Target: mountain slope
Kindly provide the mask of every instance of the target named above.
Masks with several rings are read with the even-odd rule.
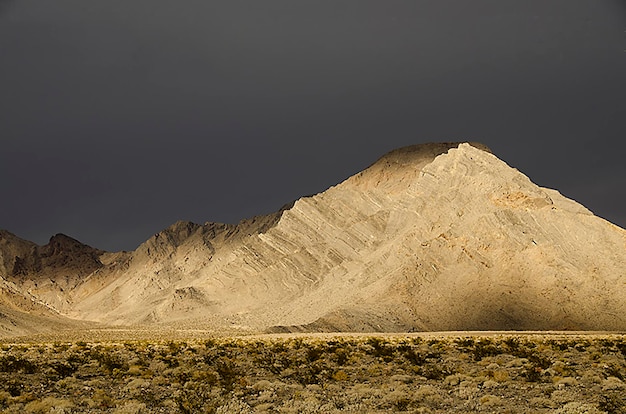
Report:
[[[300,199],[276,213],[241,222],[237,225],[179,222],[148,240],[134,252],[113,254],[79,249],[85,262],[84,268],[54,301],[55,309],[70,317],[112,324],[172,323],[194,327],[239,327],[254,330],[326,330],[387,331],[428,330],[552,329],[626,330],[626,232],[552,190],[539,187],[477,143],[445,143],[413,146],[390,152],[364,171],[322,193]],[[52,272],[43,268],[38,272],[26,271],[23,278]],[[14,253],[33,249],[33,245],[16,245]],[[43,291],[35,294],[51,300]]]

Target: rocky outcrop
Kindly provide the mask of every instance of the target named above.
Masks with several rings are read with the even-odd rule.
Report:
[[[43,273],[48,274],[60,271],[80,277],[90,273],[103,266],[99,259],[104,252],[90,247],[64,234],[58,234],[50,238],[49,243],[43,246],[38,246],[34,243],[23,240],[3,230],[0,234],[0,264],[3,276],[21,279],[31,278]]]
[[[0,230],[0,276],[7,276],[22,273],[22,263],[26,257],[30,256],[36,249],[37,244],[24,240],[9,232],[4,230]]]

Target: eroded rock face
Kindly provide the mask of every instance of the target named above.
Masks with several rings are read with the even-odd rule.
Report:
[[[24,261],[24,258],[28,256],[33,250],[37,248],[37,244],[21,239],[8,231],[0,230],[0,276],[6,277],[12,274],[20,273],[21,264],[16,262]]]
[[[7,232],[1,232],[0,237],[0,254],[2,265],[2,275],[9,277],[33,277],[42,272],[48,274],[53,271],[62,271],[79,277],[90,273],[103,266],[99,259],[104,252],[90,247],[66,235],[58,234],[50,238],[49,243],[43,246],[38,246],[33,243],[23,240]]]
[[[209,327],[237,326],[255,329],[364,331],[543,329],[584,329],[603,330],[626,329],[626,232],[552,190],[539,187],[477,143],[445,143],[414,146],[392,151],[360,173],[322,193],[300,199],[272,215],[256,217],[236,225],[180,222],[161,232],[129,254],[108,254],[87,250],[63,238],[48,245],[46,252],[67,265],[85,260],[86,273],[55,302],[62,313],[75,318],[121,324],[146,323],[173,323]],[[34,249],[26,244],[13,250]]]

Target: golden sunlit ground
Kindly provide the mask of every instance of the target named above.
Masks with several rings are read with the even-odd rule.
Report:
[[[55,338],[36,337],[6,339],[0,342],[0,407],[4,413],[76,413],[82,412],[137,413],[244,413],[263,412],[294,413],[375,412],[452,413],[486,412],[503,413],[626,413],[626,336],[618,334],[512,333],[450,333],[375,335],[366,334],[344,335],[323,334],[311,335],[216,336],[202,331],[163,332],[150,338],[149,331],[100,330],[80,332]]]

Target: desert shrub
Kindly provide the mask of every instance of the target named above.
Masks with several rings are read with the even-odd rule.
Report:
[[[77,371],[78,367],[69,363],[65,361],[53,361],[49,363],[50,367],[56,375],[60,379],[68,377],[72,375]]]
[[[499,355],[503,353],[503,351],[500,346],[489,339],[484,338],[475,342],[472,350],[471,348],[471,353],[475,361],[479,361],[487,357]]]
[[[398,353],[410,363],[416,366],[420,366],[425,363],[428,357],[434,356],[428,353],[423,353],[418,350],[412,346],[405,344],[401,344],[397,349]]]
[[[519,338],[515,337],[508,337],[510,338],[505,338],[502,342],[504,345],[506,349],[507,353],[508,353],[515,356],[515,355],[520,349],[522,345],[521,344]]]
[[[128,366],[126,362],[122,356],[113,353],[109,350],[104,351],[97,351],[92,353],[92,357],[100,364],[100,366],[110,373],[111,373],[115,370],[128,370]]]
[[[142,375],[143,371],[143,366],[132,362],[137,362],[135,361],[130,361],[129,363],[129,367],[126,373],[127,375],[134,376],[138,376]]]
[[[180,364],[178,358],[175,356],[164,353],[166,354],[159,356],[159,361],[163,362],[167,367],[171,369],[174,368],[178,367]]]
[[[146,391],[150,389],[152,383],[144,379],[139,378],[129,381],[126,388],[131,395],[137,397],[141,395],[146,393]]]
[[[521,371],[521,376],[527,380],[525,381],[532,382],[542,382],[543,378],[542,374],[543,370],[542,368],[534,364],[530,364],[523,369],[522,373]]]
[[[185,349],[187,348],[187,343],[185,342],[180,342],[168,341],[166,345],[168,349],[167,350],[169,354],[174,356],[180,353]]]
[[[571,347],[575,347],[576,343],[572,341],[552,339],[545,341],[545,343],[554,349],[560,351],[565,351],[569,349]]]
[[[29,413],[37,414],[50,413],[69,413],[70,409],[74,407],[74,405],[71,401],[54,397],[47,397],[41,400],[32,401],[26,404],[24,408],[24,412]]]
[[[102,389],[96,389],[90,399],[86,401],[87,405],[91,408],[98,409],[105,409],[115,407],[115,402],[111,396],[108,392]]]
[[[267,370],[273,374],[279,374],[286,368],[290,365],[291,359],[289,358],[281,352],[274,352],[270,349],[258,353],[254,356],[254,360],[257,366],[262,367]]]
[[[481,405],[488,406],[488,407],[501,405],[502,401],[500,397],[494,395],[488,394],[481,397],[480,397],[479,401]]]
[[[616,340],[615,346],[621,353],[625,358],[626,356],[626,342],[623,340],[618,340],[617,342]]]
[[[4,355],[0,357],[0,372],[15,373],[21,372],[27,374],[32,374],[36,372],[38,368],[36,364],[27,359],[10,355]]]
[[[199,369],[195,369],[191,374],[191,379],[194,381],[199,381],[209,385],[216,385],[219,381],[219,377],[217,372],[211,368],[207,367],[203,367]]]
[[[420,403],[420,405],[425,405],[432,408],[440,406],[442,402],[442,397],[440,391],[436,388],[430,385],[426,385],[420,387],[414,394],[413,396],[416,402]]]
[[[390,362],[393,358],[395,350],[394,347],[382,339],[377,337],[369,337],[366,342],[370,348],[366,348],[369,350],[368,354],[377,358],[381,358],[386,362]]]
[[[557,414],[601,414],[602,412],[592,405],[587,403],[574,402],[570,402],[565,405],[559,409],[554,412]]]
[[[602,394],[599,398],[598,408],[604,412],[611,414],[626,414],[626,401],[620,395],[611,393],[612,394]]]
[[[16,397],[21,396],[25,389],[24,383],[18,379],[8,379],[2,384],[2,388],[9,393],[12,397]]]
[[[206,350],[207,349],[213,348],[215,347],[217,343],[215,339],[214,338],[211,338],[204,340],[203,344]]]
[[[580,352],[585,352],[590,346],[591,345],[589,341],[585,340],[579,340],[574,346],[575,349]]]
[[[386,394],[383,398],[383,407],[390,409],[394,411],[406,411],[413,402],[410,397],[410,393],[408,389],[404,388],[405,389],[397,389]]]
[[[565,362],[561,360],[558,360],[553,363],[551,368],[555,371],[554,372],[563,377],[575,376],[575,373],[572,367],[568,362]]]
[[[87,363],[91,358],[90,352],[86,349],[83,351],[73,351],[68,354],[65,359],[67,363],[74,367],[78,367],[82,365]]]
[[[238,399],[233,398],[228,401],[223,405],[217,408],[216,414],[245,414],[252,413],[252,410],[248,404]]]
[[[310,363],[314,362],[323,357],[324,353],[324,350],[320,347],[312,345],[312,346],[306,349],[306,357],[308,362]]]
[[[616,351],[616,343],[614,340],[607,338],[602,338],[598,340],[598,343],[601,347],[604,352],[611,351]]]
[[[499,346],[501,350],[501,353],[505,353],[514,356],[518,358],[528,358],[538,353],[537,344],[527,340],[523,341],[515,337],[510,337],[512,338],[507,338],[500,343]]]
[[[506,370],[497,370],[493,372],[491,376],[493,380],[499,383],[505,383],[509,381],[510,380],[510,376],[508,371]]]
[[[75,343],[75,345],[79,348],[87,348],[88,346],[89,345],[85,342],[80,340]]]
[[[305,365],[296,370],[292,370],[290,377],[298,382],[303,385],[318,384],[322,381],[323,377],[323,372],[325,371],[325,367],[319,360],[317,362]]]
[[[179,411],[184,414],[201,413],[213,413],[215,410],[219,395],[216,394],[223,392],[220,390],[214,389],[215,393],[214,394],[211,386],[197,381],[189,381],[182,387],[181,391],[174,394],[173,399]]]
[[[347,343],[343,343],[336,341],[331,341],[328,346],[326,350],[327,355],[337,364],[341,366],[345,365],[349,361],[351,345]]]
[[[239,379],[242,375],[239,370],[235,362],[228,358],[220,358],[214,365],[215,370],[219,376],[220,383],[224,389],[228,392],[232,390]]]
[[[428,346],[428,358],[438,358],[449,351],[447,342],[444,340],[430,340],[427,342]]]
[[[549,368],[552,364],[550,359],[540,354],[534,353],[527,357],[528,361],[529,361],[521,373],[521,376],[525,378],[529,382],[541,382],[545,381],[545,377],[543,375],[545,369]]]
[[[132,400],[127,402],[122,406],[117,408],[114,412],[116,414],[146,414],[149,412],[145,404],[137,401]]]
[[[604,367],[604,374],[605,378],[612,377],[618,378],[622,381],[626,381],[626,375],[624,372],[623,368],[620,367],[615,364],[609,364]]]
[[[467,350],[467,349],[471,349],[475,346],[475,342],[474,338],[468,337],[463,337],[461,338],[457,338],[454,340],[454,344],[460,349]]]
[[[441,380],[451,375],[455,374],[455,370],[448,366],[436,363],[429,363],[420,367],[418,371],[419,374],[430,380]]]
[[[348,380],[349,377],[347,373],[343,370],[338,370],[332,375],[332,379],[336,381],[344,381]]]
[[[71,344],[69,343],[58,343],[58,342],[53,344],[54,351],[58,353],[62,353],[67,351],[71,346]]]
[[[6,391],[0,391],[0,408],[7,408],[11,402],[12,397],[10,393]]]

